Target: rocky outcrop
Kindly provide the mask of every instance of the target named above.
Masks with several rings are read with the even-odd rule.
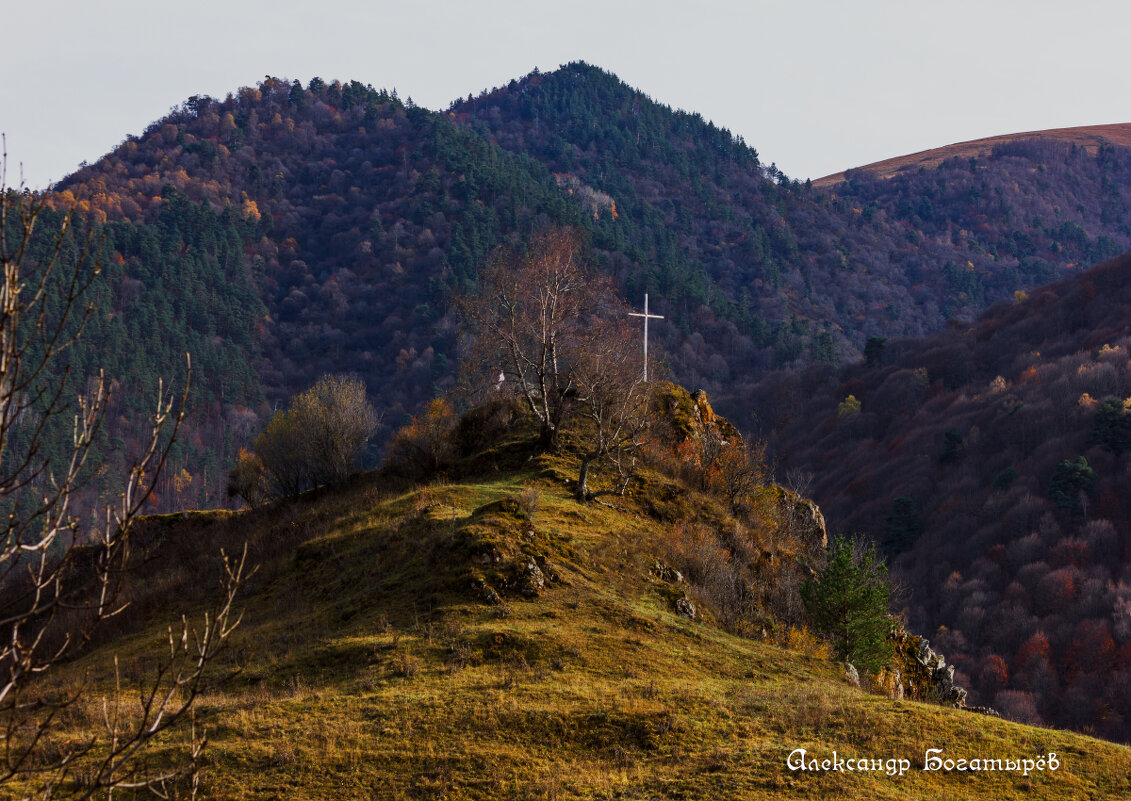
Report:
[[[545,537],[537,531],[529,514],[515,498],[507,498],[479,507],[462,523],[452,537],[451,546],[456,552],[464,554],[470,568],[471,585],[478,598],[490,604],[503,604],[507,597],[516,595],[529,600],[537,599],[551,583],[562,583],[561,579],[544,550],[548,544]]]
[[[774,515],[783,531],[812,550],[827,548],[828,542],[827,525],[822,512],[815,502],[779,485],[771,485],[760,489],[758,493],[766,505],[774,510]]]
[[[726,442],[742,442],[742,436],[738,429],[725,418],[716,414],[710,404],[707,393],[701,389],[691,393],[681,386],[670,383],[657,384],[653,402],[655,411],[671,425],[673,444],[689,438],[701,439],[711,436],[716,437]]]
[[[891,636],[896,658],[879,683],[889,695],[909,698],[915,700],[938,703],[957,708],[966,708],[967,690],[954,683],[954,666],[947,664],[945,657],[932,649],[927,639],[913,634],[905,630],[901,623],[897,623]]]

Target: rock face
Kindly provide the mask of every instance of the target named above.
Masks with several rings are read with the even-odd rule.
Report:
[[[534,559],[525,559],[519,569],[519,588],[522,595],[527,598],[537,598],[545,586],[545,578],[542,571]]]
[[[655,397],[656,410],[671,424],[676,441],[688,438],[702,438],[708,436],[715,436],[725,441],[743,441],[739,430],[725,418],[715,414],[711,406],[706,392],[700,389],[691,394],[681,386],[669,383],[660,385]]]
[[[709,403],[706,391],[702,389],[699,389],[690,395],[692,400],[696,405],[697,418],[703,426],[708,426],[715,421],[715,415],[712,408]]]
[[[966,708],[967,691],[954,683],[954,666],[947,664],[945,657],[932,649],[928,640],[906,631],[900,623],[893,630],[892,638],[895,648],[895,663],[892,670],[896,678],[900,696],[922,701],[938,703],[957,708]]]
[[[675,602],[676,611],[681,615],[690,619],[696,619],[697,611],[693,603],[688,598],[678,598]]]
[[[850,663],[846,662],[844,665],[845,679],[851,686],[858,687],[860,686],[860,677],[857,669]]]
[[[775,486],[769,489],[777,494],[778,507],[787,518],[790,530],[799,532],[801,540],[811,547],[827,548],[828,544],[827,526],[823,514],[816,503],[780,486]]]
[[[682,573],[661,560],[657,559],[654,562],[651,572],[653,576],[665,582],[678,584],[684,581]]]

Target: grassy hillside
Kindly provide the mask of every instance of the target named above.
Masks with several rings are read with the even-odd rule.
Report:
[[[488,799],[650,798],[1122,798],[1131,792],[1131,750],[1074,734],[1031,728],[967,712],[868,694],[845,684],[839,666],[823,658],[724,632],[707,614],[694,621],[677,614],[671,601],[685,590],[654,572],[670,528],[648,512],[644,495],[617,502],[618,509],[576,503],[558,478],[552,461],[541,460],[521,470],[397,491],[370,474],[342,489],[251,512],[178,515],[150,520],[149,530],[164,543],[163,554],[134,592],[133,622],[160,620],[206,594],[209,554],[248,538],[260,570],[245,589],[246,616],[233,653],[246,667],[226,688],[200,699],[212,740],[206,755],[207,782],[214,796],[233,799],[410,798]],[[1056,752],[1062,767],[1045,774],[922,772],[925,748],[942,748],[949,757],[1020,759]],[[912,760],[906,775],[790,772],[785,760],[797,747],[821,758],[837,755]],[[101,647],[74,670],[105,671],[113,651],[128,665],[160,632],[144,628]],[[544,586],[532,592],[530,563],[538,565]],[[709,510],[710,500],[686,495],[686,503]],[[482,588],[500,588],[496,604]],[[663,480],[652,476],[652,496]]]

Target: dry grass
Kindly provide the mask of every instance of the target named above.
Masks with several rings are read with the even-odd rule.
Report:
[[[954,144],[884,160],[859,167],[882,178],[890,177],[905,169],[931,168],[951,158],[969,158],[989,154],[995,146],[1012,141],[1032,139],[1048,139],[1078,145],[1094,156],[1100,146],[1110,144],[1122,147],[1131,146],[1131,124],[1111,124],[1057,129],[1001,135]],[[834,186],[844,180],[845,174],[841,172],[817,179],[812,182],[815,187]]]
[[[210,737],[205,778],[213,795],[228,799],[401,799],[904,798],[1118,798],[1131,796],[1131,752],[1108,743],[910,702],[896,702],[847,687],[812,636],[800,628],[781,632],[783,649],[679,617],[651,572],[666,530],[630,499],[621,510],[576,504],[560,484],[524,474],[501,474],[493,482],[439,486],[392,495],[360,483],[341,494],[216,521],[195,534],[200,549],[246,532],[257,544],[262,570],[245,598],[247,618],[236,645],[247,667],[235,681],[199,700]],[[1026,779],[1013,774],[910,773],[904,776],[790,772],[785,763],[790,750],[912,759],[918,766],[927,747],[946,748],[946,754],[1010,758],[1054,751],[1063,756],[1063,770]],[[489,605],[474,590],[467,531],[488,531],[501,554],[540,555],[557,575],[534,600],[508,590],[503,605]],[[113,643],[125,662],[145,651],[155,634],[143,631]],[[539,495],[511,519],[503,506],[488,515],[474,510],[533,490]],[[110,650],[105,647],[75,669],[104,670]],[[76,733],[93,722],[91,708],[80,708],[69,723]]]

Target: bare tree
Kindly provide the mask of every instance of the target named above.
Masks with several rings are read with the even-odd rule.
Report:
[[[555,446],[575,389],[576,344],[592,320],[601,299],[616,296],[608,281],[589,273],[582,261],[579,234],[570,230],[554,229],[535,238],[524,253],[513,251],[500,255],[480,277],[480,291],[461,307],[472,335],[472,349],[465,362],[489,371],[493,380],[497,370],[504,377],[500,388],[517,393],[540,424],[540,437],[546,446]]]
[[[145,747],[190,720],[193,702],[207,685],[208,668],[239,622],[231,606],[244,574],[244,561],[224,559],[224,579],[220,600],[198,627],[187,622],[169,632],[167,652],[157,660],[156,672],[130,702],[121,691],[108,691],[100,728],[74,740],[62,735],[64,711],[93,700],[88,685],[65,693],[53,679],[62,664],[77,657],[107,621],[122,610],[122,591],[131,574],[135,524],[164,465],[184,415],[187,385],[178,405],[161,385],[146,447],[130,467],[117,501],[102,510],[97,527],[81,526],[72,506],[94,456],[93,445],[110,397],[102,374],[87,382],[88,391],[71,400],[69,375],[59,357],[77,341],[93,309],[83,303],[83,293],[100,275],[91,237],[80,238],[78,254],[71,253],[73,214],[48,215],[44,196],[6,188],[6,153],[0,166],[0,260],[4,272],[0,295],[0,512],[0,733],[0,793],[6,797],[85,798],[129,788],[168,796],[178,778],[190,773],[188,792],[194,793],[196,761],[204,742],[194,725],[186,758],[180,765],[150,762]],[[71,437],[61,450],[50,441],[60,421],[70,420]],[[37,242],[36,225],[49,217],[58,224]]]
[[[634,333],[623,318],[596,321],[576,345],[579,356],[574,363],[575,398],[578,416],[588,425],[580,431],[583,450],[577,481],[576,497],[586,502],[604,494],[623,494],[636,471],[636,460],[649,429],[648,397],[634,343]],[[615,469],[617,477],[613,487],[594,491],[589,484],[590,468],[605,461]]]
[[[462,309],[471,334],[470,352],[465,360],[495,392],[514,392],[539,423],[541,444],[556,448],[564,427],[575,424],[581,455],[576,496],[585,501],[610,492],[623,493],[635,469],[635,462],[647,425],[647,396],[626,308],[609,279],[592,274],[585,266],[578,232],[555,228],[536,237],[525,252],[504,254],[482,275],[479,293],[465,302]],[[594,491],[590,485],[591,469],[602,462],[615,468],[618,477],[613,488]]]

